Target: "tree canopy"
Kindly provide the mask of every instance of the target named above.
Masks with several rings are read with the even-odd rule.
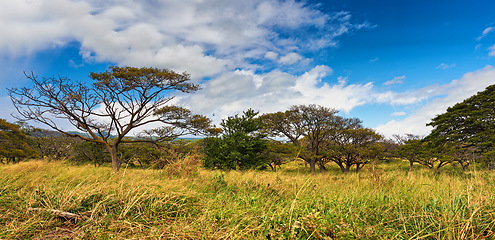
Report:
[[[88,141],[98,143],[105,147],[109,151],[112,161],[112,167],[114,171],[118,171],[120,163],[117,157],[117,148],[120,143],[159,140],[169,140],[187,134],[207,133],[210,128],[210,120],[203,116],[193,114],[187,109],[169,104],[174,97],[171,93],[177,91],[188,93],[199,90],[199,86],[190,82],[190,76],[186,73],[177,73],[172,70],[153,68],[117,67],[111,67],[108,71],[90,74],[91,84],[71,80],[65,77],[38,77],[32,74],[25,76],[32,81],[33,87],[16,88],[8,89],[12,102],[20,114],[19,119],[25,121],[32,120],[42,123],[59,132]],[[162,123],[162,127],[146,132],[143,136],[152,134],[154,138],[142,139],[125,138],[132,130],[152,123]],[[80,131],[84,131],[85,135],[71,133],[65,130],[54,119],[64,119]]]
[[[30,140],[28,136],[21,131],[19,126],[15,124],[7,122],[5,119],[0,119],[0,160],[2,162],[4,157],[7,161],[7,162],[11,161],[16,162],[16,159],[27,157],[32,157],[40,155],[37,151],[35,151],[29,143]]]
[[[469,98],[448,108],[446,112],[435,117],[428,125],[433,127],[431,134],[426,138],[430,140],[445,142],[450,142],[467,143],[475,145],[480,151],[485,152],[494,150],[495,136],[495,85],[491,85],[484,90]]]
[[[236,115],[223,120],[221,124],[223,132],[221,137],[212,137],[204,139],[204,150],[205,156],[203,161],[203,165],[208,168],[226,169],[247,169],[268,166],[268,160],[264,153],[268,143],[263,138],[266,136],[259,131],[263,129],[263,123],[260,118],[255,116],[259,113],[249,109],[240,116]]]

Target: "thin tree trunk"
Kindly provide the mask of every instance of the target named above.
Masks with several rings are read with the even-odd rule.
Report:
[[[109,146],[109,152],[111,157],[112,165],[112,169],[114,172],[118,172],[120,167],[120,164],[118,159],[117,150],[117,146]]]

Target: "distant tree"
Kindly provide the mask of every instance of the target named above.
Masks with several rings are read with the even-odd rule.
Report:
[[[36,150],[34,150],[30,144],[30,140],[28,136],[20,130],[20,126],[12,123],[7,122],[5,119],[0,119],[0,161],[3,163],[4,158],[8,162],[18,162],[21,158],[34,157],[40,156]]]
[[[418,135],[411,134],[399,135],[397,134],[393,136],[398,144],[401,146],[398,150],[398,155],[403,158],[408,160],[409,162],[409,170],[411,171],[413,170],[414,162],[419,163],[420,155],[421,157],[423,147],[423,143],[421,140],[422,138]]]
[[[119,157],[121,161],[133,166],[136,162],[143,169],[150,165],[154,163],[160,158],[161,154],[159,148],[156,144],[150,143],[143,143],[139,144],[133,143],[126,143],[121,146]]]
[[[359,124],[352,123],[351,126],[347,126],[343,129],[337,130],[332,134],[328,142],[325,153],[325,157],[334,162],[339,166],[342,172],[349,172],[352,166],[356,166],[356,173],[364,166],[374,159],[378,159],[382,154],[382,147],[379,142],[382,138],[382,136],[378,134],[373,130],[368,128],[364,128]]]
[[[204,145],[203,149],[205,156],[203,160],[203,164],[206,168],[219,169],[245,169],[262,167],[267,166],[268,162],[266,155],[263,154],[267,146],[266,139],[262,139],[266,136],[259,131],[263,129],[263,123],[260,118],[256,117],[258,113],[251,109],[244,112],[242,116],[236,115],[223,120],[221,124],[223,132],[221,137],[210,137],[203,140]]]
[[[274,171],[276,171],[278,166],[280,169],[282,165],[292,161],[298,157],[301,149],[297,147],[293,144],[289,142],[285,142],[272,140],[267,140],[267,148],[264,153],[267,157],[269,161],[268,163],[270,168]]]
[[[110,161],[110,157],[108,153],[102,145],[94,142],[86,141],[79,141],[71,146],[70,158],[69,156],[70,161],[77,163],[85,163],[89,162],[93,163],[95,167],[101,166],[104,163]]]
[[[70,158],[72,149],[76,144],[79,144],[82,140],[78,138],[69,136],[65,134],[55,131],[44,129],[32,128],[32,127],[25,130],[27,134],[31,137],[33,144],[34,148],[38,150],[43,158],[50,160],[60,160]]]
[[[469,98],[448,108],[446,112],[435,117],[428,125],[433,127],[432,133],[425,138],[431,141],[449,143],[454,142],[464,144],[469,144],[475,146],[480,152],[487,152],[495,150],[495,111],[495,85],[491,85],[484,90]]]
[[[89,74],[94,83],[88,85],[81,82],[76,82],[64,77],[39,78],[32,74],[25,76],[32,81],[33,87],[8,89],[12,102],[20,114],[19,119],[24,121],[33,120],[41,123],[61,133],[84,140],[101,144],[110,154],[113,170],[118,171],[121,163],[118,158],[118,146],[122,143],[165,140],[169,140],[185,134],[207,133],[210,128],[210,120],[204,116],[194,115],[187,109],[169,104],[173,97],[168,95],[174,91],[189,93],[198,90],[199,86],[189,82],[190,76],[185,73],[180,74],[170,70],[153,68],[115,67],[110,67],[109,71]],[[164,123],[164,127],[147,132],[146,136],[153,135],[152,139],[125,138],[132,130],[151,123]],[[54,119],[64,119],[85,134],[75,134],[62,129]]]
[[[360,120],[352,118],[344,118],[337,115],[338,111],[327,107],[312,104],[310,105],[299,105],[290,107],[287,111],[265,114],[262,116],[266,130],[270,136],[277,137],[286,137],[296,146],[302,148],[299,157],[306,161],[310,166],[311,174],[315,174],[316,165],[320,166],[320,170],[325,170],[325,163],[329,162],[322,152],[327,143],[334,135],[336,131],[344,129],[354,124],[360,124]]]

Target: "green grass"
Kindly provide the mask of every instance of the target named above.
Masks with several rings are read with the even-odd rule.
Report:
[[[361,173],[342,174],[335,166],[330,166],[328,172],[310,176],[302,164],[293,161],[278,172],[264,171],[230,172],[210,171],[197,167],[197,161],[192,161],[187,164],[171,166],[164,170],[121,169],[119,173],[112,173],[110,167],[74,166],[59,162],[31,161],[17,164],[0,166],[0,239],[493,239],[495,228],[495,173],[486,171],[472,171],[464,173],[449,167],[437,174],[421,167],[412,172],[407,171],[407,163],[396,162],[363,169]],[[79,214],[83,218],[75,222],[67,221],[44,211],[28,211],[28,208],[55,209]]]

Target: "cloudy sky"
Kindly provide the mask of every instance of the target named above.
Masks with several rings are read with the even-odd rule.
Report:
[[[33,72],[39,76],[66,76],[75,80],[86,80],[90,72],[102,72],[112,65],[127,66],[149,66],[190,72],[193,81],[202,84],[203,89],[193,94],[177,96],[177,103],[214,119],[218,123],[221,118],[239,113],[249,108],[264,112],[282,111],[295,104],[317,104],[338,109],[342,116],[360,118],[367,127],[375,128],[384,135],[409,133],[425,135],[431,131],[425,125],[431,118],[457,103],[495,83],[495,3],[491,0],[462,1],[390,0],[350,0],[314,1],[248,0],[243,1],[225,0],[20,0],[13,1],[1,0],[0,5],[0,118],[13,119],[10,115],[15,112],[7,94],[6,88],[29,86],[29,81],[23,76],[23,71]]]

